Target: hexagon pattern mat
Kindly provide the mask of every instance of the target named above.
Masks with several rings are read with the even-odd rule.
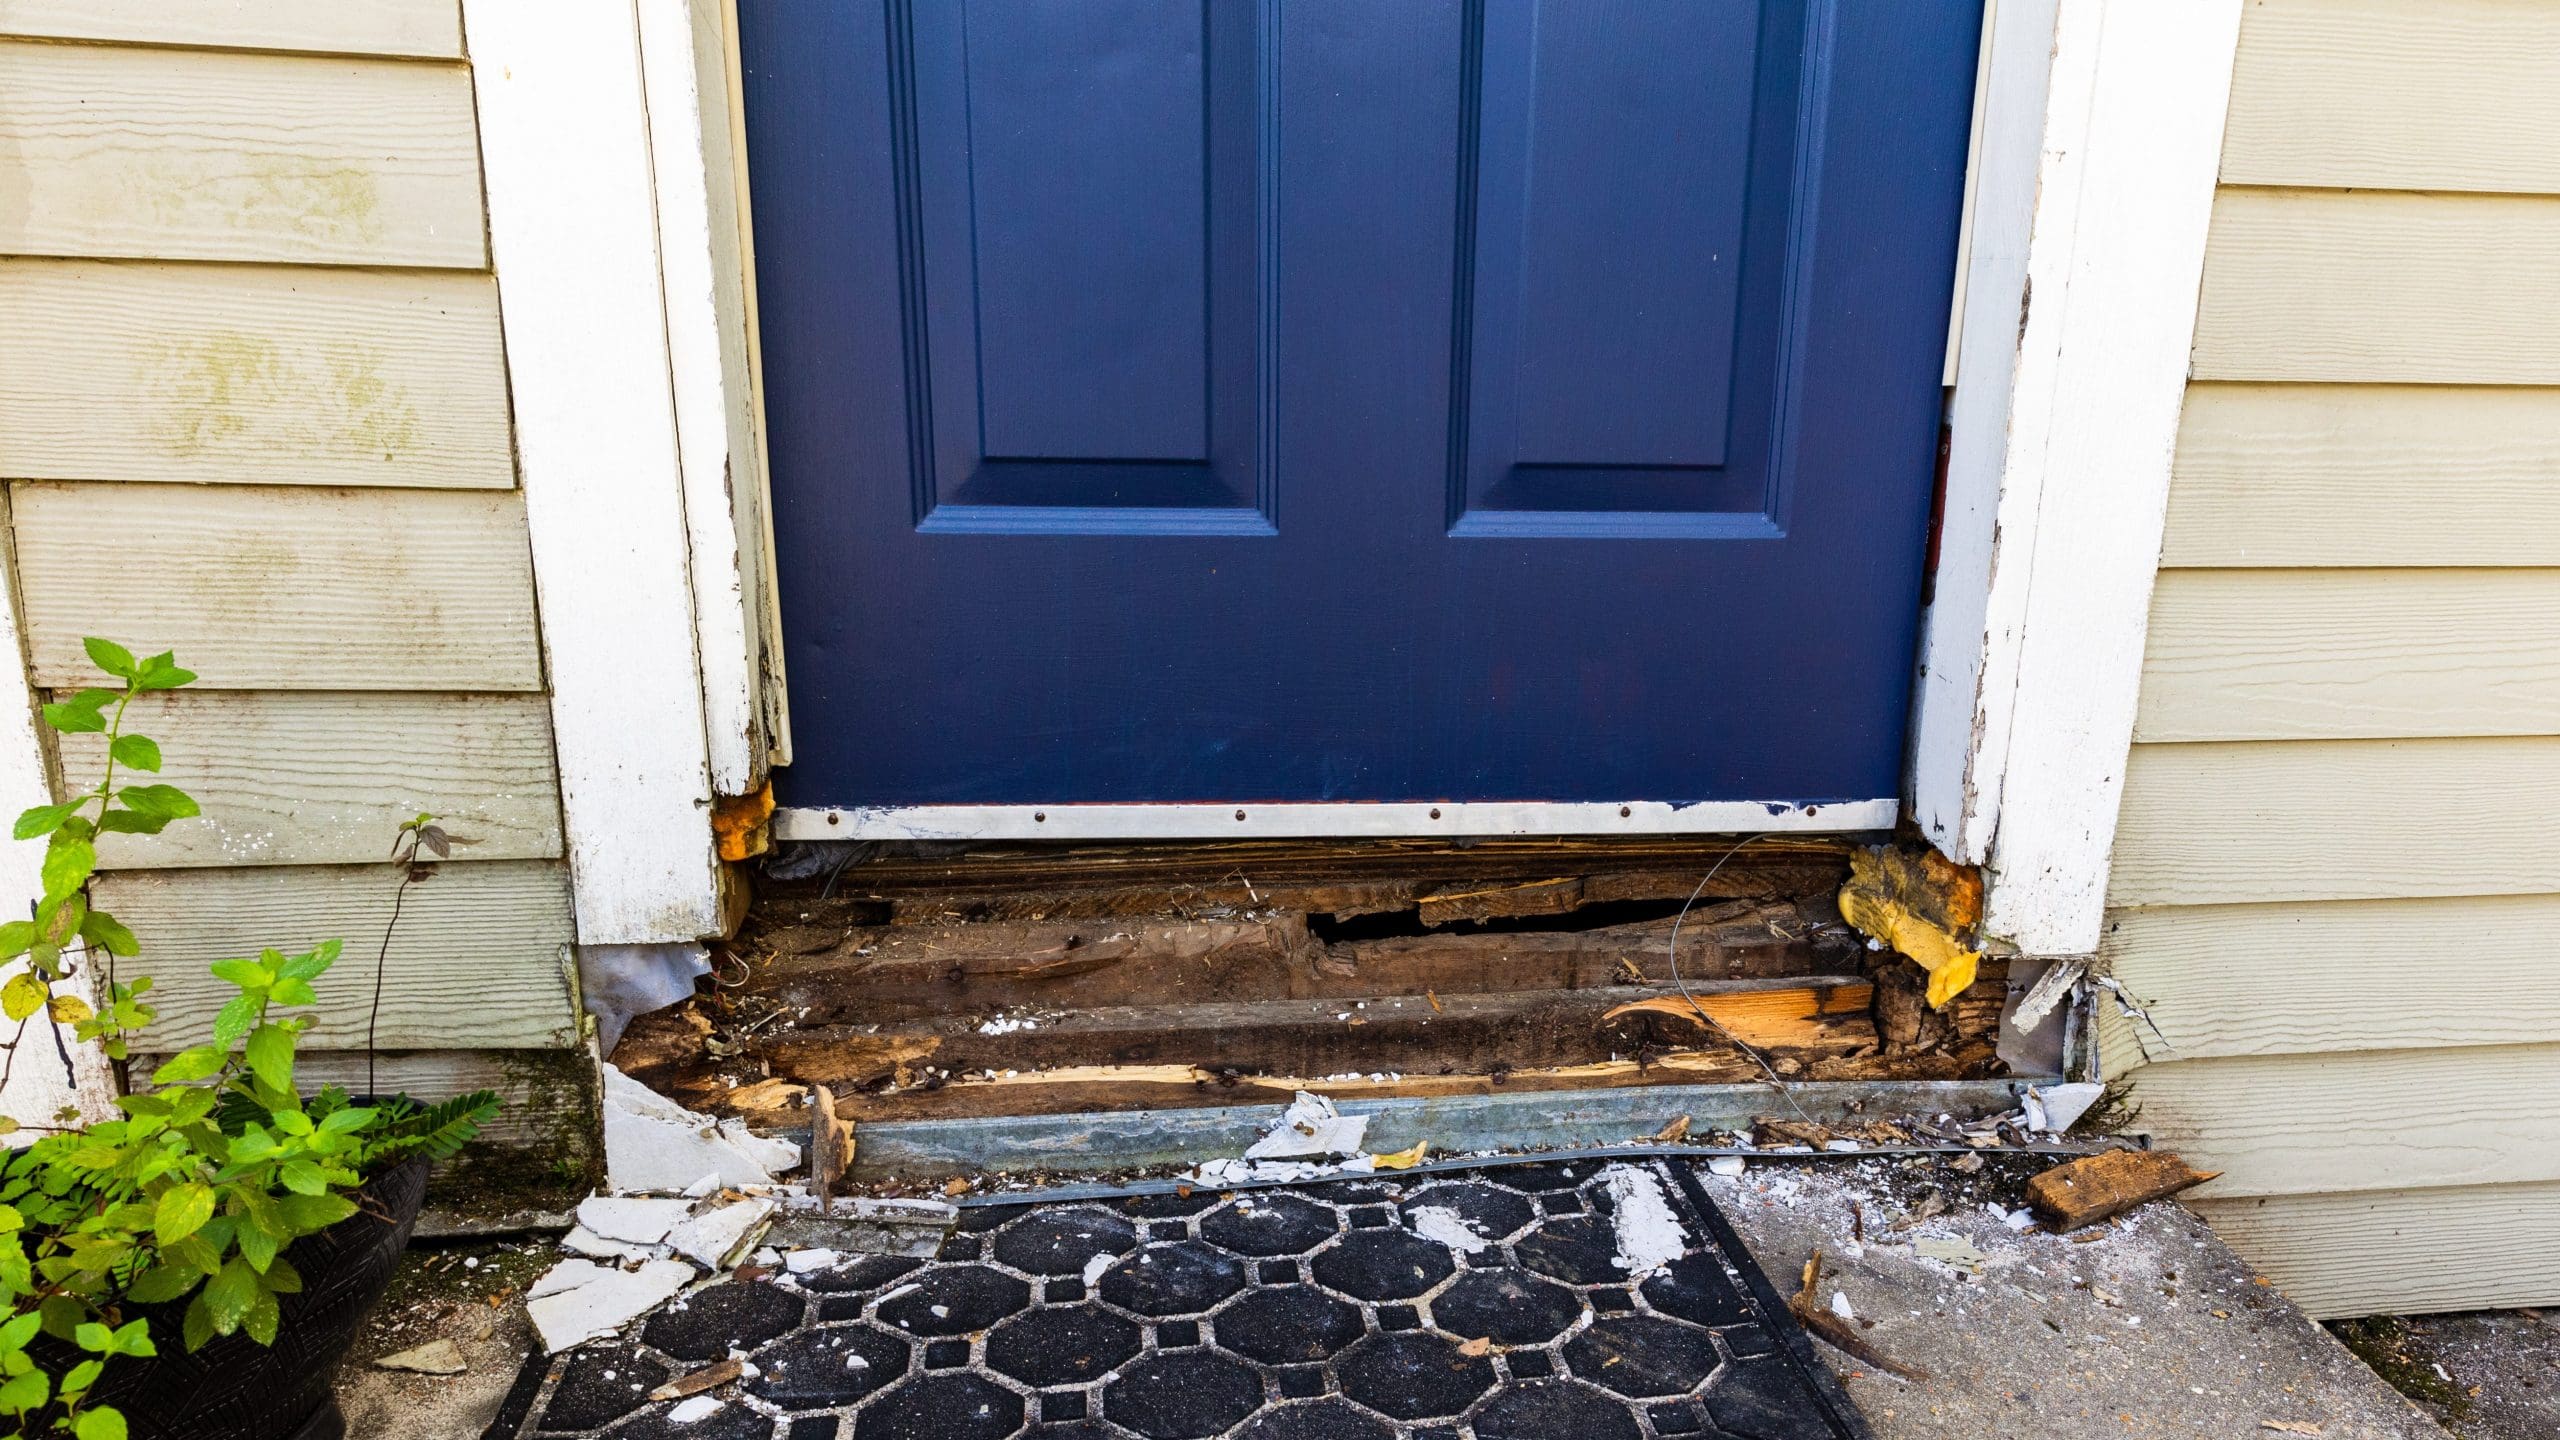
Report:
[[[529,1370],[495,1434],[628,1440],[1426,1440],[1829,1440],[1868,1433],[1769,1285],[1681,1162],[1585,1160],[1256,1190],[969,1208],[936,1261],[858,1257],[829,1272],[713,1286],[645,1322],[637,1340],[595,1344]],[[678,1425],[648,1391],[739,1351],[758,1373],[721,1392],[718,1412]],[[1651,1245],[1668,1263],[1639,1277],[1621,1266],[1623,1253]],[[1620,1226],[1620,1208],[1652,1213],[1652,1228]],[[1679,1236],[1659,1224],[1663,1211],[1629,1194],[1665,1201]]]

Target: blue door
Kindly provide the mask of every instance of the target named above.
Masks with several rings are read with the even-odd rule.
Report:
[[[789,807],[1062,806],[1082,802],[1878,802],[1899,793],[1981,0],[746,0],[742,12],[774,512],[796,752],[780,794]]]

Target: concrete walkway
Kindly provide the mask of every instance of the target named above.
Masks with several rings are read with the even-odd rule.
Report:
[[[1883,1356],[1928,1369],[1929,1381],[1907,1382],[1826,1348],[1823,1353],[1881,1440],[1960,1436],[1970,1440],[2053,1440],[2057,1437],[2276,1437],[2289,1433],[2341,1440],[2442,1440],[2445,1432],[2243,1264],[2190,1210],[2158,1202],[2081,1238],[2015,1232],[1985,1205],[2022,1206],[2024,1182],[2042,1163],[1999,1159],[1968,1175],[1934,1159],[1915,1165],[1890,1160],[1756,1164],[1738,1179],[1710,1178],[1708,1191],[1773,1277],[1794,1274],[1817,1246],[1826,1258],[1825,1304],[1836,1291],[1860,1319],[1861,1332]],[[1961,1239],[1981,1254],[1980,1273],[1912,1253],[1916,1239]],[[1935,1193],[1948,1209],[1904,1231],[1892,1228]],[[2269,1430],[2268,1421],[2316,1429]]]

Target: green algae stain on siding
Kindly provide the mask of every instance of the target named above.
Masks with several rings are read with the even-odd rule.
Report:
[[[195,459],[213,453],[263,449],[289,455],[325,454],[396,461],[425,444],[422,418],[406,387],[388,377],[380,347],[353,339],[331,342],[313,354],[295,354],[265,335],[221,329],[145,349],[137,389],[155,404],[150,426],[160,447],[172,457]]]

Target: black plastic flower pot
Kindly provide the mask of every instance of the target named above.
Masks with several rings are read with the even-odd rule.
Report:
[[[183,1303],[143,1308],[158,1354],[152,1359],[110,1363],[94,1397],[123,1411],[133,1440],[343,1440],[345,1429],[331,1390],[337,1371],[369,1312],[387,1287],[423,1204],[430,1165],[417,1158],[375,1177],[356,1196],[359,1213],[317,1234],[305,1236],[285,1252],[305,1283],[302,1292],[279,1296],[280,1321],[274,1346],[262,1346],[242,1332],[216,1338],[190,1354],[182,1338]]]

